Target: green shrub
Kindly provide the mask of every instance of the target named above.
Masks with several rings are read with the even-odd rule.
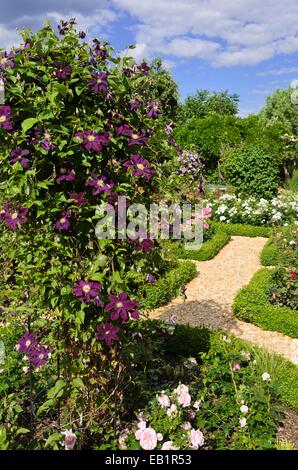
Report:
[[[225,232],[217,231],[212,237],[212,238],[205,242],[203,244],[199,250],[185,250],[182,243],[173,243],[171,248],[177,257],[181,259],[189,259],[193,260],[204,261],[209,260],[215,257],[220,251],[230,240],[230,236]]]
[[[296,170],[293,174],[292,178],[289,181],[289,187],[294,193],[298,193],[298,170]]]
[[[242,193],[248,195],[255,196],[259,198],[272,198],[277,192],[279,184],[279,162],[261,148],[252,146],[247,147],[243,146],[229,151],[225,156],[222,169],[228,183],[232,184],[238,193]]]
[[[267,294],[267,290],[270,284],[272,273],[269,269],[263,268],[254,275],[248,286],[241,289],[234,300],[233,309],[234,314],[240,319],[257,325],[266,330],[275,331],[285,334],[294,338],[298,338],[298,313],[290,308],[271,305],[268,300]]]
[[[183,262],[180,262],[177,267],[171,270],[153,284],[148,284],[139,290],[139,296],[142,296],[141,307],[145,309],[152,309],[164,305],[177,296],[181,287],[185,285],[195,277],[197,273],[196,267],[191,261],[187,261]]]
[[[277,265],[279,257],[279,253],[275,243],[274,243],[273,239],[269,239],[263,249],[260,255],[261,264],[264,266],[273,266]]]
[[[271,235],[272,231],[270,227],[262,226],[257,226],[242,224],[229,224],[217,222],[213,222],[213,223],[217,229],[226,233],[232,236],[236,236],[257,237],[268,237]]]

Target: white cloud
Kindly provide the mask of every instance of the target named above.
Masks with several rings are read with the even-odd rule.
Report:
[[[280,76],[294,73],[298,73],[298,67],[294,66],[292,67],[285,67],[273,69],[265,71],[258,72],[256,75],[259,76]]]
[[[255,65],[271,58],[278,54],[290,54],[298,51],[298,0],[262,0],[243,0],[239,1],[227,0],[154,0],[112,0],[113,5],[123,10],[136,19],[136,39],[138,46],[144,48],[149,53],[161,53],[186,58],[197,58],[204,59],[215,66]]]

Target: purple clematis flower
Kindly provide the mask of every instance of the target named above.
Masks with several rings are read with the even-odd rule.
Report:
[[[27,158],[26,158],[29,154],[29,150],[25,149],[21,149],[20,147],[17,147],[13,149],[10,154],[12,158],[10,162],[12,164],[16,164],[14,163],[18,162],[22,165],[23,169],[27,169],[29,167],[30,163],[29,159]]]
[[[51,353],[51,349],[46,346],[42,344],[38,344],[37,348],[32,350],[30,353],[28,361],[33,364],[34,369],[36,369],[41,366],[47,365],[47,361]]]
[[[154,173],[156,173],[156,170],[152,167],[150,166],[148,161],[142,157],[138,155],[132,153],[131,158],[131,159],[123,164],[124,167],[133,169],[133,176],[143,176],[145,177],[147,181],[149,181]]]
[[[165,131],[167,135],[171,135],[173,131],[173,122],[171,122],[167,124],[165,130]]]
[[[105,176],[98,176],[94,174],[91,175],[92,180],[86,182],[84,186],[91,186],[94,188],[92,194],[93,195],[97,195],[101,193],[111,194],[112,189],[115,185],[116,184],[112,181],[107,182],[107,177]]]
[[[136,319],[139,318],[139,312],[135,309],[139,307],[139,303],[136,301],[132,301],[128,298],[126,293],[122,292],[118,296],[111,294],[109,297],[110,302],[105,308],[105,312],[111,312],[111,320],[117,320],[121,318],[122,323],[126,323],[129,319],[129,317]]]
[[[141,101],[137,98],[132,99],[129,103],[128,108],[129,111],[133,111],[137,109],[141,106]]]
[[[116,130],[116,134],[119,135],[121,135],[129,137],[133,134],[134,131],[133,130],[129,125],[125,124],[121,124]]]
[[[103,43],[101,43],[98,39],[94,39],[93,41],[94,45],[94,51],[97,56],[104,60],[108,57],[108,53],[107,44]]]
[[[87,82],[92,91],[97,94],[100,91],[105,94],[107,92],[108,88],[107,76],[107,72],[93,72],[92,74],[91,72],[92,79],[87,80]]]
[[[88,204],[88,200],[86,199],[84,191],[79,193],[69,193],[69,199],[76,203],[78,206],[82,206]]]
[[[52,143],[51,139],[51,135],[49,131],[47,130],[45,130],[43,134],[43,138],[41,141],[41,145],[46,151],[53,150],[56,146],[56,145]]]
[[[102,341],[105,341],[107,346],[110,348],[111,346],[111,342],[114,341],[119,341],[118,333],[120,329],[119,327],[115,326],[110,322],[108,322],[101,326],[98,325],[96,329],[97,331],[97,338]]]
[[[64,35],[67,31],[69,27],[70,26],[68,21],[60,20],[60,22],[58,26],[58,30],[59,34]]]
[[[69,79],[72,72],[72,69],[70,65],[69,65],[65,62],[56,62],[58,61],[54,62],[55,69],[53,73],[56,77],[61,79],[63,80],[67,80]]]
[[[146,62],[143,62],[137,67],[139,71],[140,71],[142,76],[148,75],[150,68]]]
[[[160,107],[159,103],[155,102],[151,102],[147,104],[147,111],[148,109],[147,117],[149,117],[153,119],[156,119],[158,116],[160,112]]]
[[[18,340],[18,343],[16,348],[19,353],[22,353],[28,355],[33,348],[37,345],[37,336],[35,333],[31,333],[27,332],[25,332],[24,336]]]
[[[2,127],[7,130],[12,130],[13,128],[12,124],[10,123],[11,115],[11,110],[10,106],[0,106],[0,127]]]
[[[135,239],[135,240],[128,238],[128,242],[135,246],[133,248],[137,251],[143,251],[144,253],[148,253],[153,250],[154,246],[154,242],[151,239],[147,238],[145,239],[140,237],[140,238]]]
[[[148,274],[146,278],[147,282],[151,284],[154,284],[156,282],[156,278],[151,274]]]
[[[131,135],[131,138],[128,142],[128,146],[137,145],[146,145],[148,140],[147,136],[144,134],[140,134],[134,131],[133,132]]]
[[[72,289],[73,293],[77,298],[83,302],[88,303],[93,299],[99,297],[100,292],[101,288],[101,284],[99,282],[87,281],[80,280]]]
[[[70,215],[68,211],[67,210],[63,210],[61,214],[59,219],[54,224],[57,231],[61,232],[64,231],[69,231],[71,227]]]
[[[22,53],[25,50],[29,48],[30,48],[31,44],[31,42],[30,38],[27,38],[25,42],[26,43],[21,44],[17,50],[16,51],[15,50],[16,54]]]
[[[0,69],[4,70],[5,69],[8,67],[14,67],[15,65],[14,61],[13,60],[15,56],[15,55],[13,52],[7,53],[7,51],[3,51],[1,52],[0,63]]]
[[[6,224],[6,225],[10,227],[11,229],[16,230],[19,226],[27,221],[26,217],[23,217],[28,213],[28,209],[23,207],[22,203],[18,205],[18,208],[14,209],[12,201],[9,201],[4,204],[3,208],[0,212],[0,217]]]
[[[93,151],[100,152],[104,149],[103,148],[104,145],[108,145],[110,137],[108,132],[105,132],[101,134],[97,134],[90,130],[88,131],[80,132],[73,136],[77,139],[82,139],[83,141],[81,144],[81,148],[88,151]]]
[[[74,181],[75,179],[75,174],[73,169],[72,168],[71,164],[67,163],[58,170],[58,178],[56,179],[56,183],[59,184],[63,183],[61,182],[64,181]]]

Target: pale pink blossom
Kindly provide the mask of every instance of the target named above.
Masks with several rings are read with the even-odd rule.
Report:
[[[186,407],[190,405],[191,403],[191,397],[189,393],[187,392],[181,392],[177,397],[178,402],[184,407]]]
[[[191,424],[189,422],[185,422],[181,424],[181,428],[185,430],[190,430],[191,428]]]
[[[76,443],[77,439],[76,435],[72,432],[72,429],[68,430],[66,430],[61,433],[65,436],[64,441],[65,450],[72,450],[74,447]]]
[[[248,406],[244,404],[240,407],[240,410],[243,414],[247,414],[249,410]]]
[[[241,368],[240,364],[238,363],[237,363],[233,365],[232,370],[235,372],[240,370]]]
[[[174,446],[172,441],[168,441],[164,442],[161,448],[161,450],[178,450],[178,448]]]
[[[190,438],[191,444],[194,449],[198,449],[198,447],[202,447],[204,444],[204,438],[203,433],[199,430],[192,429],[190,432]]]
[[[161,433],[157,433],[157,439],[158,441],[162,441],[163,439],[163,435]]]
[[[245,427],[247,423],[247,421],[245,417],[239,419],[239,423],[241,428]]]
[[[265,381],[271,381],[271,377],[269,373],[265,372],[262,374],[262,380]]]
[[[201,404],[201,400],[197,400],[193,405],[194,408],[198,410],[199,409]]]
[[[155,430],[151,428],[146,428],[146,429],[142,431],[142,434],[140,440],[140,445],[142,449],[147,450],[152,450],[156,448],[157,444],[157,434]]]
[[[177,406],[174,404],[173,404],[169,407],[171,408],[168,408],[166,413],[169,417],[177,411]]]
[[[163,393],[159,396],[157,396],[157,400],[160,405],[164,408],[169,408],[171,404],[170,401],[169,397],[165,394]]]

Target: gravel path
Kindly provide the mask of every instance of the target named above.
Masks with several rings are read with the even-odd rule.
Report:
[[[181,298],[177,298],[166,306],[150,312],[150,318],[157,318],[168,319],[170,315],[176,315],[178,323],[185,323],[195,326],[205,326],[211,329],[220,329],[241,339],[249,341],[272,352],[280,354],[290,361],[298,365],[298,339],[293,339],[277,332],[265,331],[254,325],[239,320],[234,317],[231,308],[235,295],[240,288],[248,284],[253,275],[261,266],[259,259],[260,253],[267,239],[259,237],[254,238],[234,236],[213,260],[202,262],[195,262],[200,274],[188,284],[186,292],[187,298],[185,304]]]

